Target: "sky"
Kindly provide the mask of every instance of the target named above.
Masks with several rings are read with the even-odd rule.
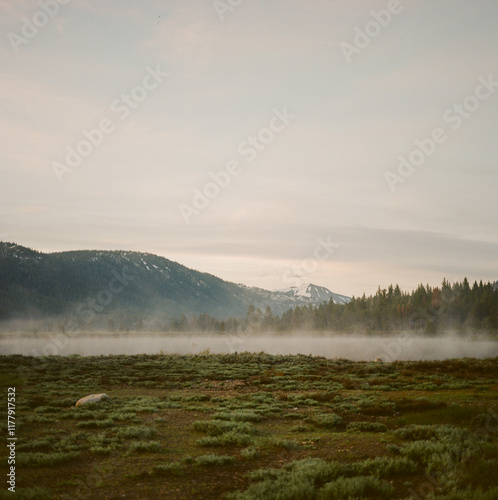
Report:
[[[417,0],[207,0],[131,1],[49,0],[0,0],[0,128],[0,239],[47,252],[82,249],[133,250],[153,253],[233,282],[275,290],[310,282],[346,295],[370,294],[395,282],[408,292],[422,282],[437,286],[445,278],[451,281],[498,280],[498,59],[497,0]]]

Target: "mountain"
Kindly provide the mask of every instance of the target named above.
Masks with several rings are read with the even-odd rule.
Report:
[[[109,314],[159,315],[173,317],[206,313],[216,317],[245,317],[249,304],[263,310],[269,305],[274,314],[280,314],[291,308],[320,302],[325,296],[342,297],[320,287],[314,287],[322,295],[316,295],[314,290],[309,296],[282,291],[275,292],[228,282],[209,274],[196,271],[162,257],[147,253],[124,251],[73,251],[54,253],[43,253],[12,243],[0,243],[0,319],[8,319],[26,317],[34,318],[72,314],[82,318],[87,318]]]
[[[307,298],[315,304],[318,304],[324,302],[328,302],[331,298],[335,304],[345,304],[351,301],[351,298],[349,297],[331,292],[329,289],[309,283],[298,286],[292,286],[286,289],[278,291],[292,297]]]

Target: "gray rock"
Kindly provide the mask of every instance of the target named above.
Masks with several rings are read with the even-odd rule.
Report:
[[[107,394],[103,393],[99,394],[95,394],[84,397],[77,401],[76,406],[93,403],[98,403],[104,400],[111,400],[111,399]]]

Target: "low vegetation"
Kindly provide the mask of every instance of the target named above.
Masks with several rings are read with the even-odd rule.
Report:
[[[258,500],[369,498],[465,500],[498,498],[498,358],[483,360],[467,359],[427,362],[368,363],[307,356],[276,356],[244,353],[240,354],[183,356],[157,355],[82,357],[78,356],[33,358],[14,355],[1,357],[0,378],[8,386],[16,385],[16,458],[18,499],[113,498],[117,488],[125,495],[159,498]],[[104,403],[74,407],[80,397],[105,391],[112,398]],[[5,434],[7,418],[3,407],[0,426]]]

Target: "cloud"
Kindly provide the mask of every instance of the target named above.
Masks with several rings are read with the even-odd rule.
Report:
[[[186,0],[135,2],[72,0],[52,23],[17,56],[5,42],[0,55],[5,62],[0,77],[2,107],[0,149],[3,177],[0,206],[9,238],[36,248],[131,248],[160,253],[230,279],[275,287],[285,267],[310,255],[317,237],[329,236],[342,245],[332,260],[321,264],[315,279],[339,292],[354,293],[400,278],[408,287],[423,278],[441,280],[441,273],[493,275],[496,265],[496,149],[493,140],[498,92],[394,193],[390,192],[382,174],[398,166],[398,155],[410,153],[416,139],[426,136],[441,123],[443,111],[472,92],[479,76],[494,71],[496,3],[486,2],[479,8],[467,2],[404,2],[404,11],[348,65],[338,45],[371,19],[371,11],[386,8],[386,1],[258,0],[242,3],[221,23],[211,3]],[[95,127],[101,118],[111,117],[110,104],[141,81],[145,66],[157,64],[171,73],[166,82],[135,109],[125,121],[116,120],[117,130],[60,185],[51,170],[51,162],[63,160],[66,146],[78,143],[83,129]],[[242,160],[243,172],[187,227],[177,205],[191,202],[194,188],[200,189],[231,160]],[[237,147],[268,124],[274,108],[286,106],[298,118],[248,165]],[[38,5],[22,0],[4,3],[3,27],[18,29],[21,15],[29,16]]]

